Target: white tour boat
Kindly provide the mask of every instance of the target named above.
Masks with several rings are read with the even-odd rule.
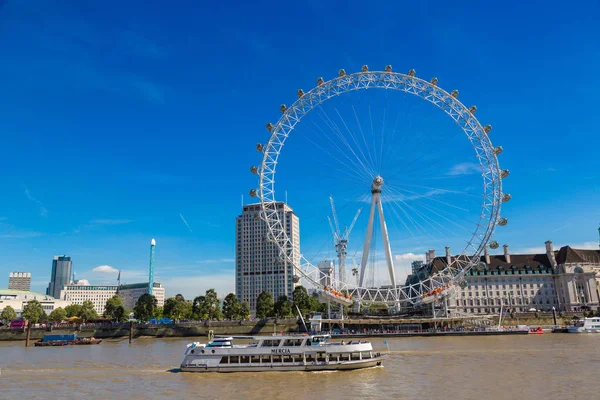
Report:
[[[592,318],[586,318],[577,322],[574,326],[571,326],[567,328],[568,333],[600,333],[600,317],[594,317]]]
[[[387,355],[374,352],[371,343],[366,341],[330,342],[330,335],[322,334],[321,335],[289,336],[255,336],[219,337],[212,340],[207,344],[196,342],[188,344],[184,359],[181,365],[181,370],[187,372],[237,372],[260,371],[312,371],[335,370],[351,370],[379,366]],[[249,339],[253,343],[245,344],[232,344],[237,339]]]

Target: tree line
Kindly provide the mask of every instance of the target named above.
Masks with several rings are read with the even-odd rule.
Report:
[[[159,319],[165,317],[176,321],[185,320],[217,320],[226,319],[230,320],[250,318],[250,307],[247,301],[240,302],[234,293],[230,293],[220,302],[215,289],[208,289],[205,294],[194,298],[191,302],[185,300],[183,296],[179,294],[165,301],[164,307],[158,307],[156,298],[148,294],[142,295],[137,301],[133,311],[136,318],[141,321],[148,321],[153,318]],[[290,300],[286,295],[279,296],[275,302],[271,293],[264,291],[257,297],[256,306],[256,317],[261,318],[275,317],[280,318],[291,317],[297,313],[298,308],[303,316],[311,312],[323,312],[326,306],[318,301],[317,297],[309,296],[306,289],[302,286],[297,286],[294,291]]]
[[[25,305],[21,317],[33,324],[50,322],[59,323],[67,318],[76,317],[85,322],[98,319],[98,316],[93,304],[91,301],[84,301],[82,305],[73,304],[65,307],[64,309],[59,307],[55,309],[48,315],[43,308],[40,302],[36,300],[31,300]],[[0,320],[7,324],[18,317],[15,311],[11,306],[6,306],[0,314]]]
[[[185,320],[217,320],[226,319],[230,320],[250,318],[251,309],[247,301],[240,302],[234,293],[229,293],[221,302],[218,298],[217,293],[214,289],[208,289],[204,295],[197,296],[190,303],[180,294],[166,300],[163,307],[158,307],[157,300],[154,295],[146,294],[139,297],[133,309],[130,311],[125,309],[121,297],[116,295],[107,300],[103,317],[118,322],[128,321],[131,311],[139,321],[147,321],[154,319],[169,318],[176,321]],[[319,302],[317,297],[309,296],[305,287],[299,286],[294,289],[291,299],[284,295],[280,296],[274,301],[272,294],[264,291],[258,295],[256,302],[256,317],[261,318],[275,317],[280,318],[292,317],[297,314],[298,309],[303,316],[313,312],[324,312],[326,308],[325,304]],[[74,304],[61,308],[56,308],[48,316],[39,301],[33,300],[27,303],[23,310],[22,317],[32,323],[49,322],[59,323],[67,318],[77,317],[84,322],[97,320],[99,317],[91,301],[85,301],[80,305]],[[8,323],[17,317],[16,312],[8,305],[0,314],[0,320]]]

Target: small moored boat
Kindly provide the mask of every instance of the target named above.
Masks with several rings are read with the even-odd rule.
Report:
[[[568,333],[600,333],[600,317],[595,317],[591,318],[585,318],[584,320],[580,320],[573,326],[569,326],[567,329]]]
[[[315,335],[295,336],[289,336],[223,337],[215,338],[207,344],[196,342],[188,344],[181,367],[183,372],[239,372],[262,371],[312,371],[335,370],[349,370],[380,366],[387,355],[373,351],[371,343],[366,341],[330,342],[330,335]],[[234,344],[234,341],[241,339],[252,340],[250,344]]]
[[[65,334],[61,335],[44,335],[43,339],[38,341],[33,344],[38,347],[55,346],[78,345],[85,345],[100,344],[102,340],[93,338],[78,338],[76,334]]]

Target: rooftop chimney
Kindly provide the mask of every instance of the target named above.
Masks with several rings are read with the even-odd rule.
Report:
[[[511,263],[511,257],[510,259],[509,249],[507,244],[505,244],[504,246],[503,244],[505,260],[507,263]]]
[[[445,247],[446,257],[446,261],[449,266],[451,263],[450,247],[448,246]]]
[[[491,261],[488,249],[488,246],[485,246],[484,249],[484,256],[486,265],[492,264],[491,263]]]
[[[553,248],[553,244],[551,240],[545,242],[546,250],[546,254],[553,268],[556,268],[557,264]]]

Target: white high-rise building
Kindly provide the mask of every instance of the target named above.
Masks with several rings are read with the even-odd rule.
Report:
[[[144,294],[148,293],[148,283],[124,284],[119,286],[115,285],[90,285],[87,280],[80,280],[68,285],[64,286],[60,293],[60,299],[71,303],[80,305],[87,300],[91,301],[94,305],[94,307],[99,316],[103,315],[107,300],[118,294],[121,296],[125,309],[129,311],[133,309],[138,298]],[[164,307],[165,290],[160,282],[154,282],[153,287],[153,294],[156,298],[158,307]]]
[[[280,295],[285,295],[291,298],[294,288],[300,283],[294,282],[294,268],[285,256],[279,254],[279,247],[269,239],[267,225],[261,218],[261,204],[252,204],[243,206],[243,213],[236,218],[236,293],[240,302],[248,301],[253,314],[256,308],[256,300],[261,292],[266,291],[272,294],[275,301]],[[300,262],[300,248],[299,219],[290,207],[281,201],[276,204],[279,217],[290,240],[289,253],[297,266]]]

